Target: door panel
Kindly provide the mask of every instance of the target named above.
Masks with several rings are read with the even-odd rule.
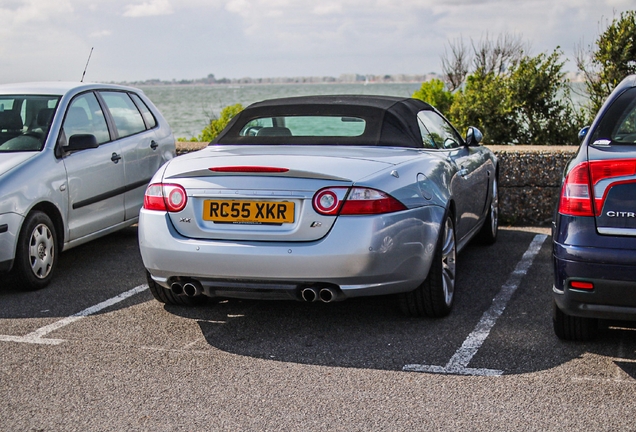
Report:
[[[63,150],[68,138],[75,134],[94,134],[99,144],[99,148],[87,149],[65,154],[63,160],[66,169],[68,181],[69,206],[68,211],[69,240],[74,240],[123,222],[124,218],[124,165],[121,159],[121,150],[118,141],[110,141],[110,135],[102,109],[93,93],[89,92],[78,96],[72,101],[66,113],[59,142]]]
[[[161,164],[161,154],[154,129],[146,130],[147,127],[151,128],[156,125],[154,118],[139,98],[137,104],[132,101],[130,93],[117,91],[101,91],[99,93],[113,119],[116,127],[123,158],[126,192],[124,196],[125,219],[127,220],[137,217],[143,204],[143,199],[146,187],[154,174]],[[139,110],[139,105],[145,108],[144,115]]]

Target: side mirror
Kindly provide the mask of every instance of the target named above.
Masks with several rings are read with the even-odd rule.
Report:
[[[68,145],[63,149],[66,151],[72,151],[83,150],[93,148],[97,148],[99,145],[95,136],[91,134],[75,134],[70,137]]]
[[[468,146],[477,146],[482,141],[483,137],[483,135],[480,130],[475,127],[471,126],[468,129],[466,136],[466,142]]]
[[[582,142],[585,138],[586,137],[588,132],[589,132],[590,126],[585,126],[578,132],[578,136],[579,142]]]

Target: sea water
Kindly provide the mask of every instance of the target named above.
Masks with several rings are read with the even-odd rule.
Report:
[[[139,86],[159,109],[171,126],[175,137],[188,139],[198,136],[211,119],[218,118],[222,109],[227,106],[239,103],[245,107],[254,102],[272,98],[313,95],[348,94],[383,95],[409,97],[421,87],[421,83],[387,83],[349,84],[340,83],[336,84],[255,84],[227,85],[223,84],[207,85],[165,85]]]

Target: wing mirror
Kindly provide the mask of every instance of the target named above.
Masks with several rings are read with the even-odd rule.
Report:
[[[482,141],[483,137],[483,135],[481,131],[475,127],[471,126],[468,129],[466,136],[466,142],[468,146],[477,146]]]
[[[68,145],[63,149],[66,151],[72,151],[83,150],[93,148],[97,148],[99,145],[95,136],[91,134],[75,134],[70,137]]]

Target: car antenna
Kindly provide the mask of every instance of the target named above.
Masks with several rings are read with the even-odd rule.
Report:
[[[92,46],[86,63],[85,68],[83,72],[82,77],[80,82],[83,82],[86,72],[93,50],[93,48]]]

